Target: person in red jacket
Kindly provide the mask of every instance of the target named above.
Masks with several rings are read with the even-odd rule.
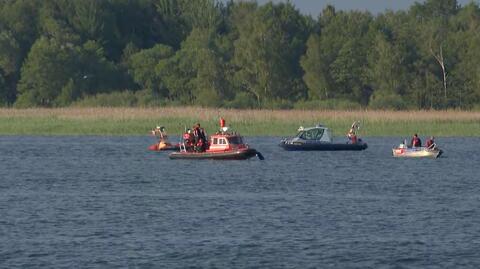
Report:
[[[412,136],[411,145],[413,147],[421,147],[422,145],[421,146],[421,141],[417,134],[414,134],[413,138]]]
[[[432,135],[426,142],[425,146],[429,149],[431,149],[435,147],[434,137]]]
[[[185,146],[185,150],[189,151],[193,150],[194,144],[194,137],[192,131],[189,129],[187,129],[185,133],[183,135],[183,141]]]
[[[358,122],[354,122],[351,127],[348,133],[347,134],[348,139],[352,144],[356,144],[358,140],[357,137],[356,130],[360,129],[359,128]]]
[[[350,143],[355,144],[357,143],[357,136],[355,130],[355,129],[352,125],[352,127],[347,134],[348,140],[349,138]]]

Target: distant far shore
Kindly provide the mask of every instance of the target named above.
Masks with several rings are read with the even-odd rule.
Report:
[[[0,135],[85,135],[128,136],[147,135],[151,129],[158,125],[166,127],[167,132],[172,135],[179,135],[187,128],[198,122],[206,129],[207,133],[212,133],[218,130],[218,122],[220,117],[224,118],[232,129],[246,136],[281,136],[294,135],[299,126],[311,126],[321,123],[331,128],[336,136],[344,136],[353,121],[360,121],[360,136],[410,136],[414,133],[424,136],[480,136],[480,111],[390,111],[368,110],[345,111],[329,110],[244,110],[189,107],[184,108],[174,107],[165,108],[65,108],[47,109],[43,108],[23,109],[14,109],[6,108],[0,109]]]

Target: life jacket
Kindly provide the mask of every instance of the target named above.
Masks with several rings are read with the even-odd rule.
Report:
[[[432,146],[430,145],[433,145],[434,141],[433,143],[433,140],[429,139],[426,141],[426,145],[424,145],[428,148]]]
[[[415,147],[421,147],[421,143],[419,138],[418,137],[414,137],[412,140],[412,146]]]

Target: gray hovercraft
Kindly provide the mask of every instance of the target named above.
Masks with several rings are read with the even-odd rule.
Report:
[[[355,135],[359,127],[357,122],[354,122],[348,134],[349,141],[342,143],[334,143],[332,138],[331,131],[326,127],[320,124],[314,127],[310,127],[306,128],[300,127],[296,136],[292,138],[283,138],[279,146],[286,150],[293,151],[357,151],[364,150],[369,146]]]

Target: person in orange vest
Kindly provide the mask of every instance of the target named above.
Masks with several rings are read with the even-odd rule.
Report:
[[[221,118],[220,118],[219,122],[220,120],[220,128],[223,129],[221,128],[225,127],[225,119]]]

